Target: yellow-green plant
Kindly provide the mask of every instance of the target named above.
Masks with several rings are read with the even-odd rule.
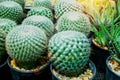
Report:
[[[110,34],[106,29],[106,31],[108,35],[109,39],[107,43],[107,46],[110,54],[112,58],[118,62],[120,62],[120,24],[118,25],[112,25],[112,29],[111,27],[112,30]]]
[[[115,21],[119,21],[118,20],[120,16],[120,14],[118,17],[114,19],[113,17],[111,20],[111,25],[109,26],[105,25],[104,22],[100,21],[99,29],[96,29],[92,24],[92,29],[94,33],[94,37],[95,37],[97,43],[102,46],[107,46],[108,42],[111,38],[112,36],[114,39],[115,32],[117,32],[116,27],[117,26],[120,24],[120,22],[115,23],[117,22]],[[118,30],[119,30],[119,29],[118,28]]]

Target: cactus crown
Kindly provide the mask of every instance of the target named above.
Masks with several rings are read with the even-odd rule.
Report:
[[[33,3],[33,7],[42,7],[40,6],[45,7],[51,9],[52,8],[52,4],[51,0],[34,0]]]
[[[90,22],[88,17],[83,13],[72,11],[74,12],[67,12],[65,13],[58,19],[57,24],[57,30],[60,31],[72,30],[75,31],[82,32],[86,35],[88,35],[88,34],[91,30]]]
[[[29,25],[33,25],[38,27],[43,30],[48,38],[50,38],[53,34],[54,30],[54,26],[51,20],[44,16],[40,16],[35,15],[28,17],[25,19],[24,20],[22,23],[23,24]]]
[[[25,68],[29,68],[30,67],[31,69],[31,65],[34,64],[33,62],[35,62],[40,56],[44,54],[43,52],[44,52],[47,46],[47,38],[45,34],[42,30],[35,26],[29,25],[21,25],[19,26],[18,26],[11,30],[8,34],[6,38],[6,45],[7,51],[9,55],[12,59],[15,59],[17,63],[23,67],[25,66]],[[26,64],[24,63],[29,63],[30,65]],[[25,65],[22,65],[23,64]]]
[[[4,19],[0,18],[0,29],[1,29],[7,33],[11,30],[16,26],[16,23],[13,21],[9,19]]]
[[[81,71],[81,70],[86,64],[89,58],[88,58],[90,54],[90,45],[89,41],[84,34],[79,32],[73,31],[64,31],[60,32],[56,34],[50,39],[49,44],[49,52],[51,53],[50,58],[51,63],[52,61],[53,66],[55,69],[55,70],[64,75],[69,76],[76,76],[80,75]]]
[[[80,11],[81,13],[82,8],[81,4],[78,3],[74,0],[60,0],[56,3],[55,8],[55,17],[58,19],[64,12],[73,11]]]
[[[53,20],[53,15],[51,10],[47,8],[43,7],[34,7],[28,12],[27,16],[38,15],[45,16],[52,20]]]
[[[23,10],[21,6],[17,3],[13,1],[3,1],[5,2],[1,2],[0,5],[0,18],[7,18],[13,20],[17,22],[21,19],[23,12]]]

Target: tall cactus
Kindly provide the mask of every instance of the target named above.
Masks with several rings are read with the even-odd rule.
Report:
[[[51,53],[50,58],[51,63],[52,61],[53,66],[57,72],[58,71],[60,74],[64,74],[63,75],[71,77],[72,76],[76,76],[80,75],[81,72],[83,68],[86,64],[89,58],[90,52],[90,45],[89,41],[84,34],[79,32],[73,31],[64,31],[60,32],[56,34],[50,39],[49,44],[49,52]]]
[[[33,15],[34,16],[27,17],[27,18],[23,20],[22,24],[29,25],[33,25],[38,27],[44,31],[48,39],[53,35],[54,30],[54,26],[52,21],[46,17],[45,16],[41,16]]]
[[[16,23],[13,21],[9,19],[4,19],[0,18],[0,29],[1,29],[6,32],[6,34],[16,26]]]
[[[5,2],[1,2],[0,5],[0,18],[7,18],[15,21],[18,22],[21,20],[23,14],[23,10],[21,6],[19,6],[21,5],[13,1],[3,1]]]
[[[62,31],[71,30],[81,32],[85,34],[86,35],[88,35],[91,30],[91,26],[89,25],[91,25],[88,17],[83,13],[72,11],[74,12],[69,12],[65,13],[58,19],[57,24],[57,29],[58,31]]]
[[[36,63],[37,65],[37,59],[43,54],[45,53],[42,53],[46,50],[47,44],[47,38],[45,34],[42,30],[35,26],[29,25],[21,25],[19,26],[18,26],[11,30],[8,34],[6,38],[6,47],[8,55],[13,59],[15,59],[17,64],[20,68],[23,67],[21,68],[29,69],[33,68],[37,66]]]

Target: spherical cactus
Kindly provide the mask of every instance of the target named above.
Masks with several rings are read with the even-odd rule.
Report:
[[[9,19],[4,19],[0,18],[0,29],[1,29],[6,32],[6,34],[16,26],[16,23],[13,21]]]
[[[17,64],[18,64],[18,66],[26,69],[30,69],[34,67],[33,66],[37,67],[36,66],[37,61],[36,61],[40,56],[44,54],[43,52],[46,50],[47,44],[47,38],[45,34],[42,30],[35,26],[29,25],[21,25],[19,26],[18,26],[11,30],[8,34],[6,38],[6,47],[8,55],[13,59],[15,59]]]
[[[52,4],[51,0],[34,0],[33,3],[33,7],[42,7],[40,6],[45,7],[51,9],[52,8]]]
[[[80,11],[81,13],[82,8],[81,4],[76,2],[75,0],[58,0],[58,1],[55,6],[55,18],[59,19],[58,18],[65,12],[72,11]]]
[[[21,5],[13,1],[3,1],[5,2],[1,2],[0,5],[0,18],[7,18],[13,20],[17,22],[21,19],[23,12],[23,10],[21,6],[19,6]]]
[[[52,21],[46,17],[45,16],[41,16],[33,15],[34,16],[27,17],[27,18],[23,20],[22,24],[29,25],[33,25],[38,27],[44,31],[48,39],[53,35],[54,30],[54,26]]]
[[[50,39],[49,44],[49,52],[51,53],[50,58],[51,63],[52,61],[53,66],[57,72],[58,71],[61,75],[62,74],[66,76],[76,76],[81,75],[79,74],[83,71],[81,71],[86,64],[89,58],[91,48],[90,50],[90,43],[88,39],[89,38],[85,38],[87,37],[82,33],[74,31],[63,31],[61,32],[60,32],[56,34]]]
[[[5,43],[6,33],[2,30],[0,28],[0,63],[2,59],[5,54],[6,50],[5,47]]]
[[[45,16],[52,20],[53,20],[53,15],[51,10],[47,8],[43,7],[34,7],[28,12],[27,16],[38,15]]]
[[[25,2],[25,0],[0,0],[0,2],[7,1],[14,1],[21,5],[22,7],[23,8],[24,8]]]
[[[57,24],[57,30],[60,31],[64,31],[69,30],[78,31],[84,33],[85,35],[89,35],[88,34],[91,30],[89,18],[83,13],[77,12],[73,11],[75,12],[69,12],[65,13],[58,19]]]

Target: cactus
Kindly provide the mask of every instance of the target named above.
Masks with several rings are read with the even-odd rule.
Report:
[[[45,34],[42,30],[35,26],[29,25],[22,25],[18,26],[11,30],[8,34],[6,38],[6,47],[8,55],[13,59],[15,59],[17,65],[21,68],[30,69],[35,67],[39,65],[37,65],[37,60],[40,56],[44,54],[45,53],[43,53],[45,49],[46,51],[47,43],[47,38]]]
[[[83,71],[81,71],[86,64],[89,58],[90,52],[90,43],[88,39],[83,33],[74,31],[64,31],[60,32],[56,34],[50,39],[49,44],[49,52],[51,53],[50,58],[51,63],[52,61],[53,66],[57,72],[58,71],[61,75],[62,74],[66,76],[76,76],[81,75],[79,74]]]
[[[19,19],[20,21],[23,13],[23,10],[21,6],[17,3],[13,1],[3,1],[5,2],[1,2],[0,5],[0,18],[7,18],[13,20],[17,22],[19,22]]]
[[[59,19],[58,18],[65,12],[72,11],[80,11],[81,12],[82,11],[82,7],[81,4],[78,3],[74,0],[58,0],[55,6],[55,18]]]
[[[53,15],[51,10],[47,8],[43,7],[34,7],[28,12],[27,16],[38,15],[45,16],[52,20],[53,20]]]
[[[78,12],[72,11],[74,12],[69,12],[65,13],[58,19],[57,24],[57,30],[60,31],[72,30],[75,31],[82,32],[86,35],[88,35],[88,34],[91,30],[90,22],[89,19],[85,14]]]
[[[0,18],[0,29],[1,29],[6,32],[7,35],[9,31],[13,29],[16,25],[17,24],[13,21],[9,19],[4,19]]]
[[[6,50],[5,49],[5,43],[6,33],[2,30],[0,28],[0,63],[2,59],[5,54]]]
[[[0,0],[0,2],[7,1],[14,1],[21,5],[24,10],[25,2],[25,0]]]
[[[53,34],[54,30],[54,26],[52,21],[46,17],[45,16],[41,16],[33,15],[34,16],[27,17],[27,18],[23,20],[22,24],[29,25],[37,26],[38,27],[43,30],[48,38],[49,39]]]
[[[34,0],[33,3],[33,7],[42,7],[40,6],[45,7],[51,9],[52,8],[52,4],[51,0]]]

